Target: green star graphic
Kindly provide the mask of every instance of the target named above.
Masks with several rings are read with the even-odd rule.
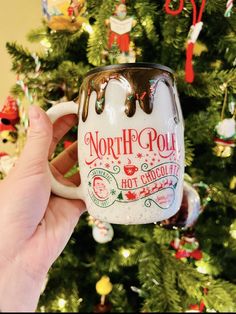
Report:
[[[116,193],[116,192],[113,188],[111,191],[112,196],[113,195],[117,194]]]

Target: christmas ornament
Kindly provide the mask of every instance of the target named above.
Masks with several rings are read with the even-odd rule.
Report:
[[[24,129],[25,132],[27,130],[29,125],[28,112],[28,106],[24,104],[23,105],[18,97],[17,102],[19,108],[20,124]],[[27,85],[22,78],[21,79],[19,73],[16,78],[16,84],[19,85],[24,93],[24,95],[27,100],[30,106],[34,101],[34,98],[32,94],[31,94]],[[34,60],[35,64],[35,71],[32,76],[32,77],[36,78],[38,77],[40,73],[41,63],[37,54],[35,53],[34,53],[31,55]]]
[[[198,41],[197,41],[194,46],[194,48],[193,55],[196,56],[200,56],[203,52],[208,51],[208,49],[206,45],[205,44]]]
[[[35,68],[36,78],[40,73],[40,71],[41,63],[39,59],[39,57],[36,53],[32,53],[32,56],[35,62]]]
[[[202,300],[200,300],[199,304],[191,304],[189,305],[189,309],[184,312],[209,312],[209,310],[209,309],[206,310],[204,301]],[[205,287],[201,290],[203,290],[203,295],[207,295],[208,291],[208,288]],[[211,313],[213,311],[211,310],[210,310]],[[214,309],[213,312],[215,312]]]
[[[112,290],[112,283],[110,282],[110,278],[107,276],[102,276],[100,280],[96,283],[96,290],[99,295],[101,295],[101,297],[100,304],[96,305],[94,312],[97,313],[103,313],[110,312],[111,310],[111,304],[107,299],[106,301],[106,297]]]
[[[19,75],[17,75],[16,84],[20,86],[29,104],[29,105],[33,104],[34,100],[32,94],[31,94],[27,85],[27,84],[24,83],[23,79],[21,79]],[[25,129],[25,130],[27,129],[29,125],[29,121],[26,106],[21,104],[20,99],[17,99],[20,110],[20,118],[21,122]]]
[[[235,125],[236,127],[236,123],[233,117],[228,119],[224,119],[224,120],[219,122],[216,126],[215,129],[217,133],[221,138],[228,139],[233,138],[235,135],[236,130]]]
[[[16,131],[15,125],[19,122],[19,115],[18,106],[16,101],[12,96],[8,96],[0,112],[0,132],[3,131]]]
[[[2,177],[5,177],[9,172],[15,164],[17,157],[15,156],[10,156],[7,154],[3,152],[1,153],[0,154],[0,172],[2,175]]]
[[[235,147],[235,146],[234,142],[230,141],[223,140],[216,138],[215,137],[214,141],[216,145],[213,149],[214,154],[218,157],[227,158],[231,156],[233,152],[233,147]]]
[[[214,133],[214,141],[216,145],[213,149],[213,151],[217,157],[221,157],[226,158],[231,156],[233,151],[233,147],[235,146],[236,132],[236,122],[234,118],[234,114],[232,117],[228,118],[224,118],[226,106],[227,106],[227,96],[228,94],[227,85],[224,85],[225,91],[224,100],[221,115],[221,121],[218,122],[215,128]]]
[[[101,220],[95,219],[91,216],[89,216],[89,223],[92,227],[92,234],[95,241],[102,244],[111,241],[114,235],[114,231],[112,226],[110,223],[99,221]]]
[[[12,143],[16,143],[17,139],[17,132],[13,129],[12,131],[8,130],[1,130],[0,133],[0,140],[3,144],[10,143],[8,142]]]
[[[202,212],[203,211],[203,207],[201,205],[200,197],[196,189],[192,185],[185,181],[184,183],[183,190],[183,196],[181,206],[178,212],[173,216],[168,219],[165,220],[160,222],[159,225],[167,229],[186,229],[192,227],[196,222],[199,216]]]
[[[199,14],[197,14],[197,7],[195,1],[196,0],[191,0],[191,3],[193,7],[193,14],[192,25],[190,28],[187,41],[186,57],[185,72],[185,78],[188,83],[192,83],[194,80],[194,74],[192,62],[194,47],[201,30],[203,25],[203,22],[201,21],[203,12],[205,5],[206,0],[202,0],[201,6],[200,7]],[[165,5],[165,9],[167,13],[173,15],[177,15],[183,11],[184,7],[184,0],[180,0],[180,5],[178,9],[176,10],[172,10],[169,8],[171,1],[172,0],[166,0]]]
[[[1,132],[0,133],[0,157],[1,159],[0,164],[1,164],[0,168],[1,168],[0,172],[5,175],[6,174],[7,174],[11,167],[11,162],[12,164],[11,158],[15,158],[13,157],[18,155],[18,141],[16,141],[16,137],[18,136],[16,132],[7,131],[3,131]]]
[[[236,99],[235,94],[230,93],[230,95],[228,97],[228,107],[229,111],[233,116],[235,113],[236,106],[235,108],[236,103]]]
[[[193,231],[189,230],[188,230],[180,237],[182,238],[177,237],[172,241],[171,241],[170,245],[176,252],[175,251],[175,256],[177,259],[190,258],[195,260],[199,260],[203,257],[202,252],[199,248],[199,243],[195,236]]]
[[[226,9],[224,15],[226,17],[230,17],[232,12],[233,4],[233,0],[228,0],[226,4]]]
[[[53,30],[62,30],[75,31],[81,28],[82,24],[87,20],[83,16],[86,10],[85,5],[85,0],[42,0],[42,7],[43,15],[47,22],[47,25]]]
[[[117,47],[120,53],[116,56],[118,63],[126,63],[135,62],[134,44],[130,45],[130,36],[129,34],[133,26],[135,26],[136,22],[132,17],[127,16],[127,9],[124,0],[120,4],[116,5],[115,13],[106,21],[106,25],[110,27],[109,37],[108,42],[108,47],[111,54],[114,47]]]
[[[9,156],[14,156],[16,153],[16,144],[18,136],[17,129],[17,127],[16,127],[19,122],[19,115],[18,106],[16,101],[12,96],[8,96],[0,112],[0,150],[1,156],[3,159],[1,162],[1,172],[5,174],[6,174],[7,170],[10,166],[7,166],[7,160],[9,161],[11,157]]]
[[[189,310],[184,311],[186,312],[203,312],[205,308],[205,305],[203,301],[201,301],[200,304],[190,304],[189,306]]]
[[[28,100],[31,105],[33,102],[34,101],[32,96],[30,92],[28,87],[20,77],[18,74],[17,77],[16,84],[20,86],[25,95],[26,99]]]
[[[72,145],[73,143],[73,142],[69,140],[65,140],[63,143],[64,149],[65,149]]]

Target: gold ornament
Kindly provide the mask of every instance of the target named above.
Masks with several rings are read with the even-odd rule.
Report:
[[[233,151],[233,150],[232,146],[224,144],[217,142],[216,141],[216,145],[213,149],[214,154],[218,157],[227,158],[231,156]]]
[[[203,52],[208,51],[208,49],[206,45],[204,43],[197,41],[194,46],[194,50],[193,54],[196,56],[200,56],[202,53]]]
[[[100,303],[103,307],[105,305],[105,301],[106,295],[108,295],[112,290],[112,284],[109,277],[104,275],[105,276],[102,276],[100,280],[96,283],[96,290],[99,295],[101,295],[101,299]]]
[[[102,276],[100,280],[96,283],[96,290],[98,294],[103,295],[108,295],[112,290],[112,283],[110,282],[110,278],[107,276]]]
[[[67,30],[73,32],[81,28],[82,24],[87,21],[85,17],[82,16],[85,14],[86,9],[86,5],[85,0],[42,0],[42,6],[44,18],[46,19],[48,25],[51,29],[56,31]]]

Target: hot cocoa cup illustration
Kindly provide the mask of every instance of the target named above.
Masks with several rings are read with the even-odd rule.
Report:
[[[135,172],[139,171],[138,170],[138,167],[134,166],[136,165],[131,164],[131,161],[130,158],[128,164],[124,165],[124,171],[126,175],[131,176],[135,174]]]
[[[66,186],[59,182],[51,175],[53,193],[66,198],[81,199],[85,202],[89,214],[95,218],[105,222],[121,224],[142,224],[162,221],[171,217],[178,211],[181,205],[183,190],[184,162],[184,127],[182,113],[173,72],[170,68],[159,64],[141,63],[127,63],[96,68],[87,73],[82,83],[79,96],[75,101],[59,104],[49,109],[47,113],[53,122],[67,114],[75,113],[78,117],[78,158],[81,181],[80,186],[76,187]]]

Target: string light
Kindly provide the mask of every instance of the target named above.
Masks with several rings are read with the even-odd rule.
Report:
[[[201,263],[197,268],[197,270],[199,273],[206,274],[208,273],[207,265],[205,263]]]
[[[236,221],[234,221],[230,226],[230,231],[229,231],[232,238],[235,239],[236,239]]]
[[[122,254],[124,258],[128,258],[130,255],[130,251],[128,249],[124,249],[124,247],[121,252],[121,254]]]
[[[65,299],[61,298],[59,298],[58,301],[58,305],[60,309],[63,309],[65,306],[67,302]]]
[[[94,31],[91,25],[86,23],[83,23],[82,28],[90,34],[92,34]]]

